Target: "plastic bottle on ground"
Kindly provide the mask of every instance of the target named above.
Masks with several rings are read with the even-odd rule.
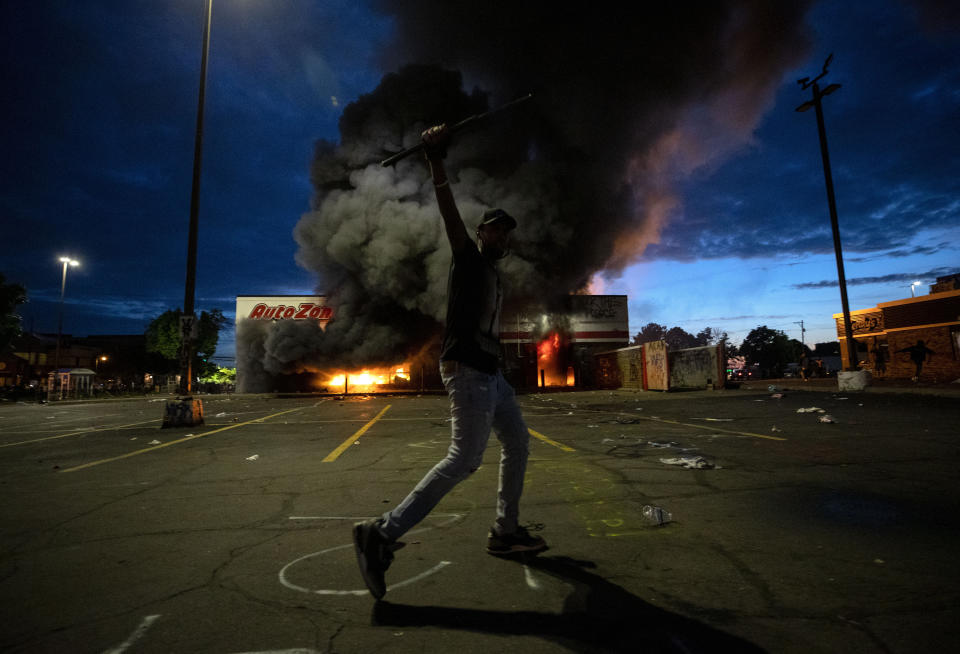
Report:
[[[661,507],[650,505],[645,505],[642,509],[642,514],[647,522],[653,525],[660,526],[664,525],[672,520],[672,514]]]

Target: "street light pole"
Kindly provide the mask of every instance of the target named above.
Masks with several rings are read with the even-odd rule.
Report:
[[[183,372],[183,380],[180,385],[188,397],[192,392],[192,362],[194,345],[193,336],[195,317],[194,311],[197,247],[198,218],[201,172],[205,91],[213,0],[208,0],[206,10],[202,46],[201,67],[196,128],[188,242],[187,263],[182,328],[182,341],[181,368]]]
[[[196,127],[188,241],[186,276],[183,311],[180,322],[181,335],[180,366],[181,372],[180,399],[166,403],[162,427],[198,426],[204,424],[202,402],[192,397],[192,362],[194,350],[194,332],[196,320],[194,303],[196,272],[198,219],[201,173],[205,92],[213,0],[207,0],[202,43],[200,78]]]
[[[59,261],[62,263],[62,274],[58,315],[58,328],[55,355],[55,384],[59,387],[59,373],[62,333],[63,311],[65,292],[65,286],[67,270],[68,266],[78,266],[79,262],[68,257],[60,257]]]
[[[803,90],[812,87],[813,98],[796,108],[796,112],[804,112],[813,107],[816,114],[827,196],[832,229],[844,321],[844,331],[847,344],[848,365],[847,370],[857,370],[856,344],[854,340],[848,300],[836,206],[822,107],[822,98],[841,88],[840,84],[831,84],[821,91],[817,82],[825,76],[833,55],[831,54],[824,63],[821,74],[812,80],[805,78],[798,81]]]

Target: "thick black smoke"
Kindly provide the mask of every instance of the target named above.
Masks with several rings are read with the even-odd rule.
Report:
[[[397,37],[384,59],[396,72],[386,76],[377,88],[346,108],[340,122],[341,143],[318,143],[311,172],[315,191],[312,211],[304,215],[295,230],[298,263],[318,274],[320,292],[328,293],[337,313],[325,334],[307,326],[283,326],[303,333],[255,337],[248,350],[265,373],[400,361],[438,333],[444,310],[449,253],[426,168],[418,156],[387,169],[378,164],[388,155],[418,142],[420,131],[437,122],[453,122],[532,92],[535,98],[453,143],[448,159],[455,197],[470,230],[486,207],[501,206],[519,219],[512,255],[500,264],[514,303],[541,301],[549,308],[552,299],[585,289],[597,273],[618,271],[638,258],[679,204],[672,190],[676,182],[700,167],[713,166],[747,142],[786,70],[801,62],[808,45],[802,21],[808,3],[732,0],[697,3],[607,3],[590,7],[539,2],[444,2],[409,0],[402,3],[384,2],[384,11],[395,15]],[[238,333],[238,357],[248,336]]]

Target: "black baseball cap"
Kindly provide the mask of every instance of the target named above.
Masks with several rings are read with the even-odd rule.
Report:
[[[502,209],[498,208],[494,208],[484,212],[478,228],[498,222],[505,221],[508,223],[509,229],[515,229],[517,226],[517,222],[512,216]]]

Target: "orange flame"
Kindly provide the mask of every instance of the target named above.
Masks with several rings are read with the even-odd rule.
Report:
[[[561,345],[559,332],[553,332],[537,344],[538,362],[538,385],[553,386],[575,386],[575,377],[572,365],[561,370],[562,362],[558,355]]]
[[[371,392],[379,390],[386,386],[410,381],[411,377],[408,364],[399,366],[339,372],[327,376],[319,382],[321,386],[325,386],[332,391],[345,389],[349,392]]]

